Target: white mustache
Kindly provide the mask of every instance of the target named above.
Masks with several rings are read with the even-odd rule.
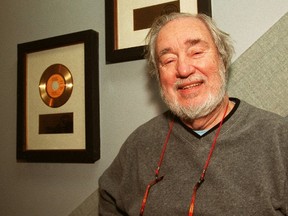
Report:
[[[177,80],[174,85],[177,89],[180,86],[182,86],[189,83],[204,82],[206,81],[206,78],[203,76],[199,74],[192,74],[194,75],[190,75],[188,78],[182,79],[182,78]]]

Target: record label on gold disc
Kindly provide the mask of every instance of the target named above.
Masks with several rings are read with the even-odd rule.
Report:
[[[50,66],[43,72],[39,83],[39,87],[40,95],[43,101],[47,106],[55,108],[61,106],[67,102],[71,95],[73,87],[73,81],[72,76],[68,68],[65,66],[61,64],[54,64]]]
[[[64,78],[59,74],[54,74],[50,76],[47,82],[47,92],[49,96],[53,98],[57,98],[61,96],[65,90],[65,86],[66,84]]]

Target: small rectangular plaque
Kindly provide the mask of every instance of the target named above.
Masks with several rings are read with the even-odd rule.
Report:
[[[43,114],[39,115],[39,134],[60,134],[73,133],[73,114],[72,112],[70,113],[50,114]]]
[[[134,31],[139,30],[150,28],[152,23],[153,23],[154,19],[161,15],[166,14],[168,14],[172,12],[180,12],[180,5],[179,1],[172,1],[165,3],[136,9],[133,10],[134,26]]]

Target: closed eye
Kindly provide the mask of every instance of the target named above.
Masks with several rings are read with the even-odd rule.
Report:
[[[193,58],[199,58],[203,56],[205,52],[201,50],[200,52],[200,50],[198,51],[192,50],[194,51],[190,51],[189,56]]]
[[[203,54],[205,52],[202,51],[198,51],[200,52],[196,52],[195,51],[194,56],[198,56]]]
[[[163,55],[160,59],[160,65],[163,66],[167,66],[171,64],[176,61],[176,57],[174,55],[166,54],[167,55]]]
[[[171,59],[170,59],[166,61],[165,60],[164,65],[166,65],[171,63],[175,60]]]

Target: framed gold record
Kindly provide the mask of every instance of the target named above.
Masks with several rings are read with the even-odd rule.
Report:
[[[100,157],[99,90],[98,34],[95,30],[86,30],[84,31],[18,44],[17,104],[17,162],[85,163],[95,163]]]
[[[53,64],[48,67],[43,73],[40,80],[39,84],[39,88],[40,96],[45,104],[50,107],[55,108],[59,107],[63,105],[67,102],[71,95],[73,88],[73,80],[72,75],[68,68],[65,65],[61,64]]]

